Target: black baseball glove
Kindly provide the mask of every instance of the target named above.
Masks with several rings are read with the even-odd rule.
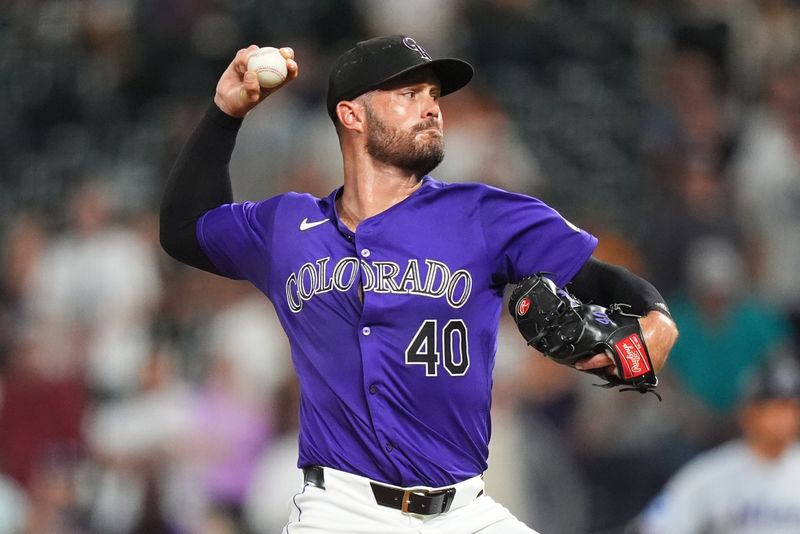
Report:
[[[552,280],[540,274],[525,278],[514,289],[509,302],[509,311],[528,344],[558,363],[574,367],[577,361],[604,352],[612,359],[616,368],[615,373],[610,374],[604,369],[588,370],[606,380],[602,387],[618,387],[643,393],[652,392],[660,399],[659,395],[653,391],[659,383],[643,339],[637,316],[623,312],[620,305],[613,305],[607,308],[598,305],[584,304],[564,289],[558,288]]]

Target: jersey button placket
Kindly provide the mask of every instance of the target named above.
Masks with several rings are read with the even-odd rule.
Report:
[[[371,346],[375,348],[377,341],[374,328],[367,325],[372,322],[371,312],[373,299],[378,297],[368,291],[364,291],[360,333],[360,343],[364,357],[363,364],[365,384],[369,384],[366,388],[368,394],[370,410],[373,417],[373,427],[379,444],[381,442],[386,453],[391,453],[395,450],[396,446],[385,433],[383,427],[383,422],[385,406],[383,404],[377,383],[373,381],[380,377],[376,373],[379,369],[377,360],[369,356]],[[356,249],[363,260],[369,258],[374,251],[367,247],[362,245],[365,238],[356,234],[354,244]],[[366,284],[367,280],[362,277],[362,283]]]

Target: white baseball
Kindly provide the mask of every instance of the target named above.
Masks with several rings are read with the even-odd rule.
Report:
[[[260,86],[264,88],[272,88],[278,86],[286,80],[287,74],[287,69],[286,60],[277,48],[271,47],[263,47],[253,53],[248,57],[247,69],[256,72]]]

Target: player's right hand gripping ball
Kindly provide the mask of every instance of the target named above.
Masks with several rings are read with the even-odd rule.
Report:
[[[616,373],[609,374],[603,370],[589,370],[607,381],[602,387],[621,387],[643,393],[650,392],[659,384],[641,332],[638,316],[624,313],[619,305],[613,305],[608,308],[596,305],[584,304],[564,289],[558,288],[553,281],[541,274],[524,278],[514,289],[509,302],[509,311],[528,344],[558,363],[574,367],[577,361],[605,352],[614,362]]]

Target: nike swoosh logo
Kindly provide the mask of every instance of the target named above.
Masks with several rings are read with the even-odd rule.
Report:
[[[300,225],[300,231],[304,231],[329,222],[329,219],[325,219],[313,222],[309,222],[307,218],[304,218]]]

